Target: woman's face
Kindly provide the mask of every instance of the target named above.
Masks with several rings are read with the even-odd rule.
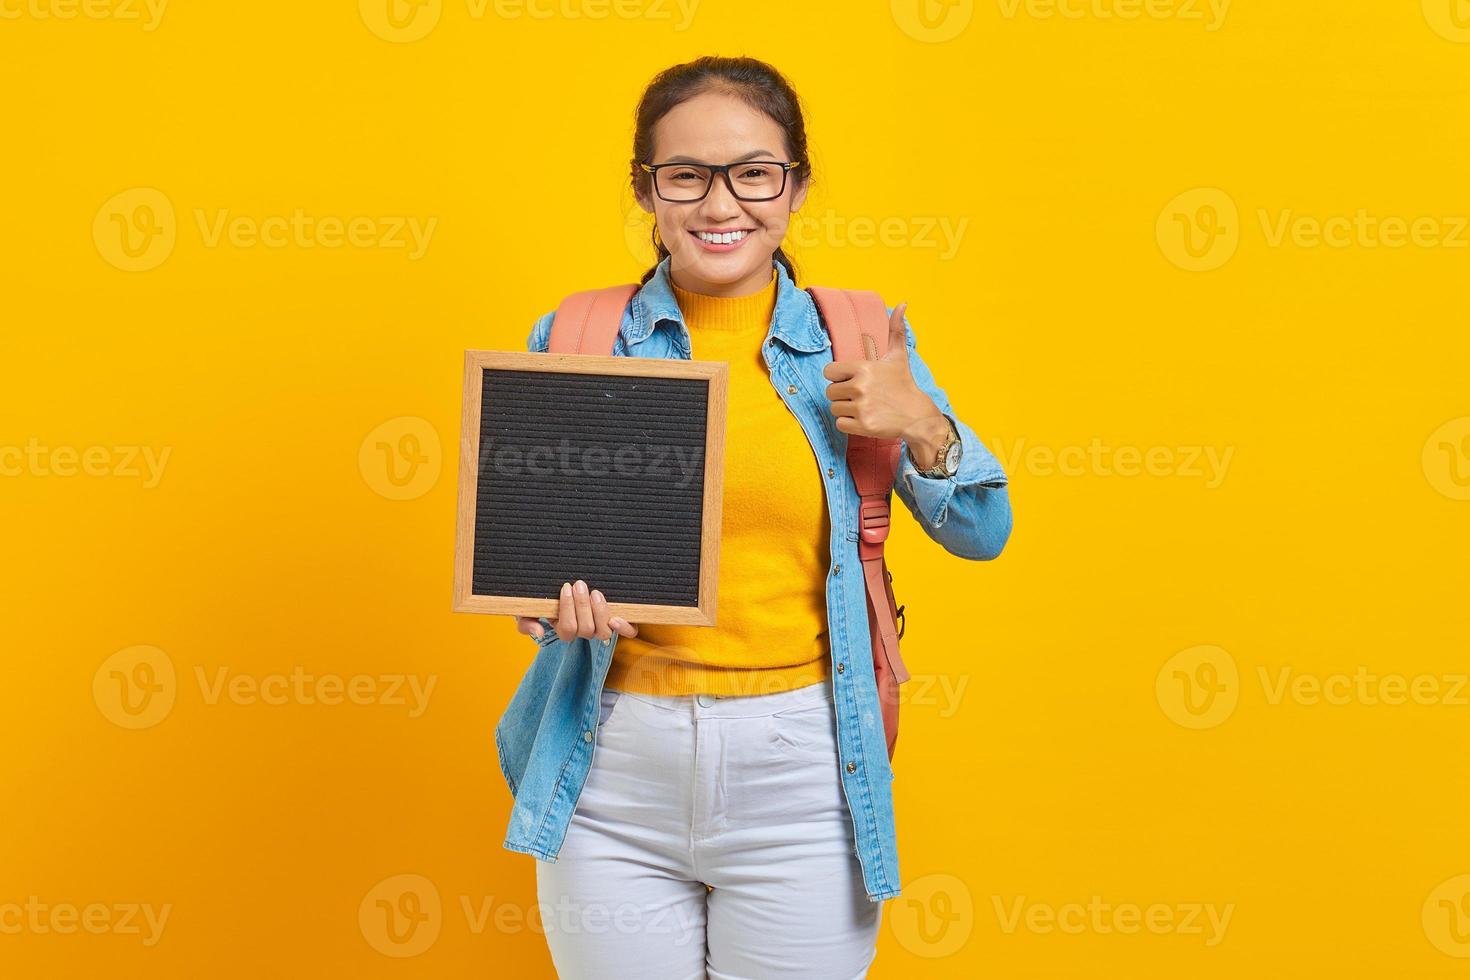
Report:
[[[755,202],[736,199],[722,177],[716,175],[707,195],[701,201],[682,203],[665,201],[653,192],[651,181],[647,193],[638,195],[640,207],[654,214],[660,236],[671,257],[670,268],[673,281],[681,288],[708,295],[739,296],[758,291],[770,282],[773,252],[782,244],[791,214],[803,204],[807,188],[789,176],[781,196],[772,200]],[[655,126],[653,164],[684,162],[719,164],[756,159],[789,161],[789,152],[781,128],[769,117],[729,94],[708,92],[685,101],[664,115]],[[739,243],[711,245],[701,241],[696,232],[731,232],[739,230],[746,233]]]

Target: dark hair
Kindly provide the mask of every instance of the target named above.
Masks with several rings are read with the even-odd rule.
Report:
[[[724,92],[741,99],[753,108],[767,115],[781,127],[792,159],[801,163],[789,174],[794,183],[811,180],[811,166],[808,157],[805,125],[799,99],[794,89],[781,73],[767,63],[752,58],[707,56],[662,70],[645,89],[635,111],[635,128],[630,172],[634,191],[652,196],[650,177],[638,164],[651,161],[655,125],[665,114],[683,102],[708,91]],[[670,253],[656,237],[652,242],[658,255],[656,264],[643,275],[641,282],[646,283],[655,273],[658,264]],[[796,280],[795,266],[779,246],[772,257],[785,267],[792,280]]]

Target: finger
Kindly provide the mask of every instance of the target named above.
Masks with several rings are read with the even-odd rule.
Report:
[[[595,625],[594,634],[596,638],[604,641],[610,638],[611,632],[608,622],[611,613],[604,595],[600,590],[594,589],[591,593],[591,606]]]
[[[855,380],[849,380],[828,385],[825,390],[825,394],[829,401],[835,401],[851,399],[857,393]]]
[[[825,378],[832,381],[845,381],[858,373],[857,368],[864,362],[860,361],[834,361],[823,366],[822,373]]]
[[[573,594],[577,624],[577,636],[587,638],[592,636],[595,623],[591,607],[589,590],[585,581],[580,579],[574,583]]]
[[[829,412],[835,417],[855,417],[858,413],[855,402],[848,400],[829,402]]]
[[[577,636],[577,623],[575,610],[573,604],[572,586],[570,582],[566,582],[561,586],[559,612],[556,628],[559,637],[563,640],[569,640]]]
[[[907,329],[904,318],[907,303],[900,303],[893,310],[890,316],[889,335],[885,359],[897,359],[901,356],[906,359]]]
[[[638,633],[637,627],[623,619],[619,617],[611,617],[609,620],[609,626],[614,630],[624,637],[636,637]]]
[[[538,640],[544,635],[544,629],[537,618],[516,616],[516,624],[518,632],[529,635]]]

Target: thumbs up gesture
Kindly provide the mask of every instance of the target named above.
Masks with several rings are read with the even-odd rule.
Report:
[[[891,312],[887,348],[883,357],[876,360],[835,361],[823,367],[823,376],[833,382],[825,390],[837,429],[848,434],[885,439],[904,438],[912,444],[938,445],[947,433],[947,423],[934,401],[917,386],[910,370],[907,347],[907,330],[904,318],[906,303],[900,303]]]

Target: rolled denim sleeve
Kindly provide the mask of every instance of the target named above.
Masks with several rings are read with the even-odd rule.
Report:
[[[556,311],[551,311],[538,318],[527,338],[527,350],[531,352],[546,352],[549,347],[551,328]]]
[[[921,475],[911,461],[906,440],[901,442],[900,464],[895,479],[894,490],[927,534],[953,555],[973,560],[990,560],[999,556],[1008,539],[1013,524],[1006,475],[998,460],[964,421],[957,416],[947,396],[916,349],[916,336],[905,316],[907,351],[912,375],[916,383],[954,423],[962,444],[960,467],[954,477],[929,478]]]

